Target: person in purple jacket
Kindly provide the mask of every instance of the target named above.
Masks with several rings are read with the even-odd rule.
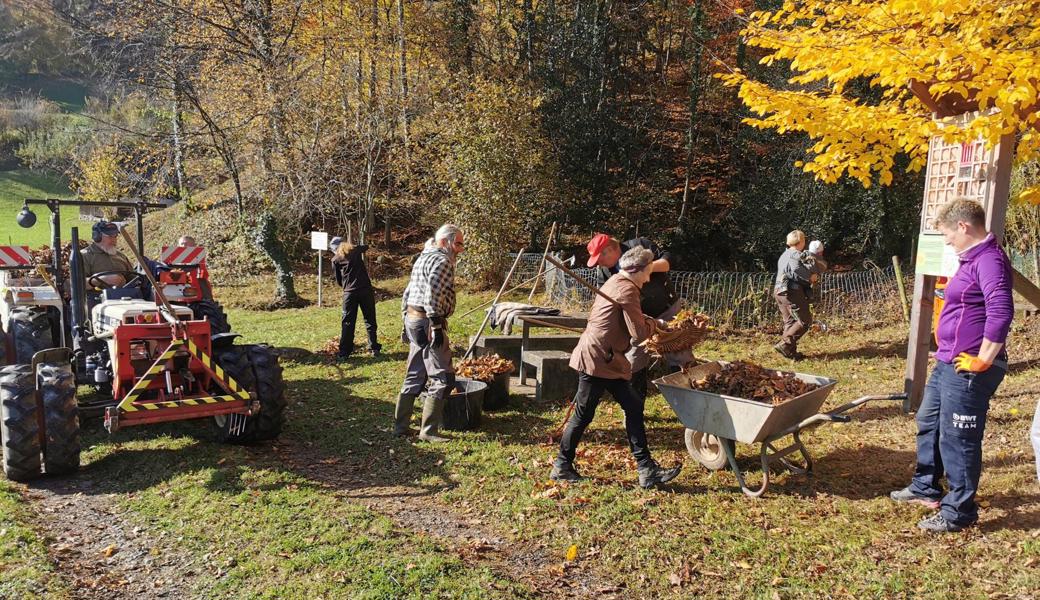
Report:
[[[994,236],[985,230],[985,212],[977,202],[959,197],[943,206],[937,216],[937,224],[946,241],[958,253],[959,269],[946,286],[945,301],[937,326],[938,350],[935,355],[936,365],[929,378],[917,416],[917,460],[914,476],[909,487],[890,493],[892,501],[920,503],[939,511],[917,523],[920,528],[935,532],[956,532],[977,522],[978,512],[975,497],[982,469],[982,441],[990,399],[1003,379],[1007,369],[1007,356],[1004,346],[1013,316],[1011,264]],[[944,493],[941,482],[945,473],[948,491]]]

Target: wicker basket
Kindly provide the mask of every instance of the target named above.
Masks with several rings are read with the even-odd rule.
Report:
[[[681,312],[672,322],[673,327],[665,331],[658,331],[648,339],[645,345],[650,353],[658,356],[666,353],[681,352],[692,349],[703,341],[711,329],[707,315],[700,314],[685,314]]]

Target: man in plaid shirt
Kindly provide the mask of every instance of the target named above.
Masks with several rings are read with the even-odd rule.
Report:
[[[395,410],[395,435],[402,436],[407,435],[415,400],[427,387],[427,394],[424,402],[419,439],[431,442],[448,441],[437,434],[442,422],[445,402],[456,382],[447,333],[447,319],[454,312],[456,299],[454,281],[456,257],[464,250],[463,233],[455,225],[445,224],[439,228],[413,265],[409,282],[402,297],[402,311],[405,325],[401,340],[410,343],[406,374]]]

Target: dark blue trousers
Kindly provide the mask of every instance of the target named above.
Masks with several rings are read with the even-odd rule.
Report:
[[[963,526],[973,524],[979,516],[975,499],[982,468],[982,441],[990,399],[1003,379],[1006,369],[994,365],[983,373],[958,373],[952,364],[939,361],[928,380],[916,419],[918,427],[917,442],[917,463],[910,490],[918,495],[941,501],[940,512],[947,521]],[[950,490],[944,494],[941,481],[944,475]]]

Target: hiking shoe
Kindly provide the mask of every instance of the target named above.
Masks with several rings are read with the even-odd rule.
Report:
[[[773,348],[775,350],[787,359],[796,360],[796,352],[791,350],[787,345],[781,342],[774,345]]]
[[[958,525],[947,520],[943,517],[941,513],[937,513],[918,522],[918,527],[927,531],[939,533],[946,533],[959,532],[963,530],[965,526]]]
[[[550,479],[554,481],[565,481],[575,483],[585,479],[575,470],[572,464],[554,464],[553,468],[550,474]]]
[[[894,491],[889,494],[890,499],[896,502],[920,504],[928,508],[937,510],[941,504],[939,500],[918,495],[912,492],[908,486],[900,490]]]
[[[651,461],[650,466],[638,468],[639,484],[642,488],[646,489],[670,482],[678,475],[682,467],[682,463],[668,469],[663,468],[655,461]]]

